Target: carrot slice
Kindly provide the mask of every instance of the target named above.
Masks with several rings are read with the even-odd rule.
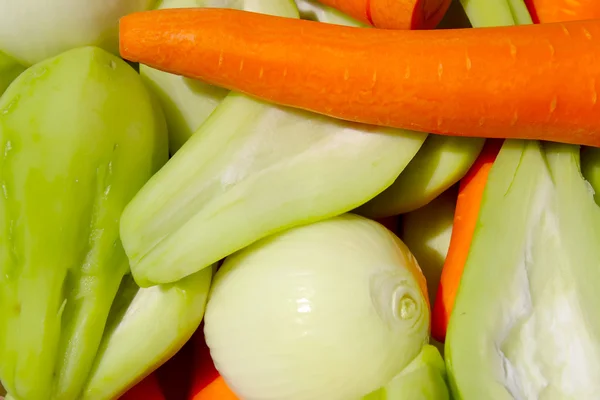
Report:
[[[166,9],[130,14],[120,20],[120,53],[126,59],[260,98],[267,101],[357,122],[445,135],[543,140],[600,147],[600,103],[598,97],[600,76],[600,20],[548,24],[448,30],[389,30],[349,27],[229,9],[197,8],[193,9]]]
[[[164,400],[166,399],[160,387],[156,374],[152,373],[120,397],[120,400]]]
[[[319,2],[334,8],[358,20],[372,25],[379,28],[392,29],[433,29],[439,24],[451,4],[451,0],[319,0]]]
[[[191,390],[188,399],[191,400],[238,400],[238,398],[227,385],[216,369],[212,360],[209,349],[205,342],[203,330],[203,325],[201,325],[192,338],[194,345],[194,361],[192,367],[192,381]]]
[[[595,19],[600,19],[600,1],[596,0],[527,0],[525,1],[535,23],[548,23]]]
[[[488,140],[478,158],[460,183],[449,249],[441,274],[441,278],[432,313],[432,330],[431,334],[434,339],[442,343],[445,341],[447,327],[453,307],[477,222],[481,203],[490,170],[503,144],[503,140]]]

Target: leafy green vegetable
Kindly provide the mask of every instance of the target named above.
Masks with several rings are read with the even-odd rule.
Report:
[[[577,399],[594,398],[600,390],[598,379],[600,372],[600,319],[597,314],[600,249],[600,211],[580,170],[579,147],[529,141],[507,141],[491,170],[477,226],[458,293],[446,340],[446,357],[453,391],[456,399],[572,398]]]
[[[39,63],[22,73],[8,88],[0,99],[0,145],[4,155],[0,162],[0,219],[4,233],[0,238],[0,378],[11,396],[19,400],[77,399],[93,362],[110,308],[123,276],[128,270],[128,261],[119,240],[119,220],[122,210],[136,192],[166,160],[166,124],[135,71],[121,59],[98,48],[85,47],[68,51]]]

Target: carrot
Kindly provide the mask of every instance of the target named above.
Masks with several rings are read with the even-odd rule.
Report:
[[[156,374],[152,373],[123,395],[119,400],[165,400],[165,396],[161,390]]]
[[[379,28],[390,29],[433,29],[439,24],[451,4],[451,0],[319,0],[321,3],[337,9],[342,12],[358,20],[369,24]]]
[[[572,21],[583,20],[600,19],[600,1],[596,0],[527,0],[525,1],[535,23],[548,23]]]
[[[445,30],[387,30],[349,27],[229,9],[196,8],[156,10],[130,14],[120,20],[120,52],[125,59],[243,93],[274,103],[307,110],[345,120],[444,135],[543,140],[600,147],[600,104],[597,96],[600,79],[600,20],[552,24]]]
[[[442,343],[445,342],[446,330],[469,251],[479,214],[481,202],[490,170],[503,144],[503,140],[487,140],[478,158],[464,177],[460,182],[449,248],[443,267],[439,286],[432,312],[432,330],[431,334],[434,339]]]
[[[191,390],[187,400],[238,400],[237,396],[231,390],[227,385],[216,369],[211,358],[209,349],[205,342],[202,325],[196,332],[192,338],[194,345],[194,361],[192,367],[192,381]]]

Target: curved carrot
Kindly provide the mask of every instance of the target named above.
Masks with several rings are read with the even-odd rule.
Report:
[[[257,97],[270,102],[307,110],[341,119],[377,125],[455,136],[543,140],[600,147],[600,103],[598,99],[600,74],[600,20],[552,24],[445,30],[387,30],[349,27],[228,9],[197,8],[193,9],[166,9],[130,14],[120,20],[120,52],[125,59]]]
[[[187,400],[238,400],[238,398],[227,385],[216,369],[212,360],[209,349],[204,340],[203,325],[201,325],[192,338],[194,345],[194,361],[192,365],[192,381],[191,390]]]
[[[432,312],[431,334],[434,339],[441,343],[445,342],[446,330],[469,251],[479,214],[480,205],[487,181],[489,172],[503,144],[503,140],[488,140],[478,158],[460,183],[449,249],[442,271],[439,287]]]
[[[199,390],[195,387],[194,388],[194,393],[190,399],[191,400],[238,400],[238,398],[231,390],[227,385],[222,377],[218,376],[217,378]]]
[[[319,2],[334,8],[358,20],[369,24],[379,28],[390,29],[433,29],[439,24],[451,4],[451,0],[318,0]]]
[[[572,21],[583,20],[600,19],[600,1],[596,0],[527,0],[525,1],[535,23],[548,23]]]
[[[132,388],[119,398],[119,400],[165,400],[165,396],[164,396],[159,384],[156,374],[152,373]]]

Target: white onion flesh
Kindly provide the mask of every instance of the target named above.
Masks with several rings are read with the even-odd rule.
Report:
[[[425,279],[415,259],[405,245],[389,231],[376,222],[350,214],[293,229],[260,241],[227,258],[215,277],[205,316],[205,334],[215,365],[228,384],[242,399],[253,400],[346,400],[357,399],[386,384],[417,356],[428,340],[430,315]]]

